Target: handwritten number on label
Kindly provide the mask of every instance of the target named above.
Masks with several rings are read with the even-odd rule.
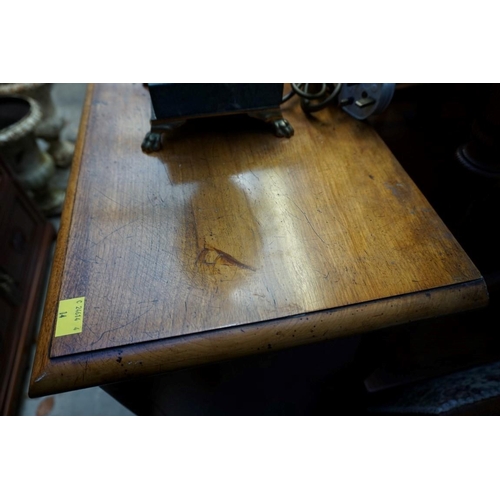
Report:
[[[82,332],[83,328],[84,315],[85,297],[61,300],[59,304],[55,332],[55,336],[57,337],[80,333]]]

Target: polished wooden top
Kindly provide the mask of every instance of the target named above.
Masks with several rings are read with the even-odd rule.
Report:
[[[484,305],[488,298],[481,275],[377,134],[367,124],[356,121],[335,107],[306,118],[295,99],[283,105],[283,112],[296,130],[292,139],[277,139],[263,122],[244,116],[194,120],[164,138],[164,150],[147,156],[139,147],[149,124],[149,96],[141,84],[102,84],[90,86],[62,224],[32,382],[32,393],[54,366],[65,366],[69,375],[68,355],[86,363],[93,375],[73,386],[82,386],[120,379],[125,373],[116,362],[103,369],[108,353],[134,353],[135,372],[140,374],[250,353],[273,344],[255,333],[268,325],[267,336],[284,329],[283,347],[313,341],[314,337],[294,334],[291,328],[300,319],[326,317],[343,310],[342,323],[325,321],[325,338]],[[59,299],[86,297],[83,331],[79,334],[53,337]],[[53,379],[41,392],[73,388]],[[365,313],[379,311],[384,318],[377,320]],[[155,360],[145,357],[145,352],[157,354]],[[196,344],[203,351],[192,357]]]

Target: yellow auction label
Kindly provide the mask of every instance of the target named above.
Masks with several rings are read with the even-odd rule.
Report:
[[[55,337],[59,337],[74,334],[81,333],[83,328],[84,307],[85,301],[85,297],[80,297],[71,299],[61,300],[59,304],[56,323],[55,333]]]

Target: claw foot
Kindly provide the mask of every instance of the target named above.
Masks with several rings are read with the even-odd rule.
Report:
[[[284,118],[280,118],[272,122],[273,124],[275,135],[278,137],[284,137],[289,138],[294,135],[294,130],[290,123]]]
[[[161,150],[161,140],[162,132],[157,132],[149,131],[146,135],[141,145],[142,151],[147,153],[156,152]]]
[[[278,137],[284,137],[289,138],[294,135],[294,130],[290,123],[283,117],[280,109],[268,109],[270,110],[258,111],[247,113],[252,117],[263,121],[273,126],[275,135]]]

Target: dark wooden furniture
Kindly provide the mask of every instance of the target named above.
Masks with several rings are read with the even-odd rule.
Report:
[[[373,129],[332,108],[307,118],[293,99],[283,106],[283,114],[295,127],[293,139],[276,139],[261,122],[244,116],[194,121],[166,137],[163,151],[150,155],[141,152],[141,141],[149,123],[148,94],[141,84],[102,84],[89,86],[61,227],[29,392],[35,397],[97,385],[135,381],[141,377],[378,329],[391,325],[483,307],[488,299],[485,283],[477,269]],[[85,297],[82,332],[56,336],[59,301]]]
[[[42,288],[46,274],[50,247],[55,235],[53,227],[40,213],[15,179],[11,171],[0,158],[0,415],[12,415],[16,414],[21,389],[29,358]]]

